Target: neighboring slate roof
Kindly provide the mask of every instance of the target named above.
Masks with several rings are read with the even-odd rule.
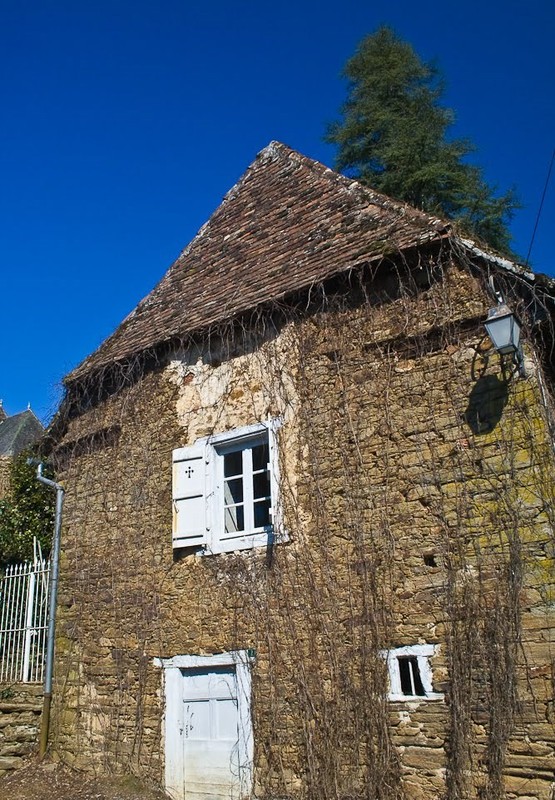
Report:
[[[266,302],[278,299],[374,258],[448,235],[449,224],[371,190],[276,142],[263,150],[195,238],[185,249],[160,282],[103,344],[65,379],[69,383],[93,371],[184,334],[236,316]]]
[[[0,457],[11,457],[19,454],[25,449],[39,440],[43,434],[44,429],[41,423],[32,411],[28,410],[6,418],[0,421]]]

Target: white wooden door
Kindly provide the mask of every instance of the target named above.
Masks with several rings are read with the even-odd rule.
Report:
[[[184,769],[184,800],[237,800],[240,796],[239,725],[237,682],[235,669],[232,665],[210,668],[182,669],[182,680]]]

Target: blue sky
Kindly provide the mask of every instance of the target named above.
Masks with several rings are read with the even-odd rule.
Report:
[[[257,154],[272,139],[280,140],[309,156],[333,166],[334,149],[321,141],[327,123],[335,118],[346,93],[340,70],[362,37],[386,22],[412,44],[423,59],[436,59],[447,78],[446,101],[457,113],[454,135],[470,137],[478,147],[474,160],[484,168],[488,181],[504,190],[514,184],[524,205],[512,224],[515,250],[526,256],[554,145],[555,5],[549,0],[482,0],[463,3],[301,0],[277,3],[128,0],[0,0],[0,187],[1,294],[0,397],[10,415],[30,406],[46,422],[57,408],[62,377],[100,343],[155,284]],[[535,270],[555,274],[551,236],[555,214],[555,179],[553,175],[532,253]]]

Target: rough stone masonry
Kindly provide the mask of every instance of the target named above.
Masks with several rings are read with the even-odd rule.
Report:
[[[70,764],[91,771],[132,771],[167,785],[170,740],[182,734],[169,728],[167,663],[172,659],[248,652],[253,751],[252,793],[263,798],[552,798],[555,763],[553,688],[553,546],[554,470],[548,368],[531,341],[526,345],[527,379],[508,374],[484,335],[482,324],[489,302],[481,267],[442,241],[388,249],[381,232],[371,251],[376,260],[321,279],[243,316],[229,315],[238,266],[220,319],[176,334],[160,287],[97,353],[69,378],[67,398],[51,433],[52,454],[66,490],[52,746]],[[277,419],[279,525],[266,544],[210,555],[203,545],[172,549],[172,452],[206,440],[204,452],[214,451],[212,437]],[[246,191],[267,189],[259,200],[284,227],[267,234],[270,272],[273,237],[283,247],[285,233],[302,219],[283,187],[291,174],[310,172],[311,202],[318,204],[314,181],[331,181],[352,200],[354,189],[303,161],[274,149],[234,191],[221,212],[228,226]],[[201,281],[204,241],[239,264],[249,263],[248,235],[256,236],[243,213],[243,226],[232,240],[220,236],[218,216],[184,255]],[[333,231],[369,228],[336,205]],[[129,355],[150,312],[149,347]],[[211,303],[209,278],[197,287]],[[309,246],[326,253],[324,234]]]

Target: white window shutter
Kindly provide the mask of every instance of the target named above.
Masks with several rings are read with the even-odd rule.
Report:
[[[206,457],[204,444],[196,444],[189,447],[180,448],[173,451],[173,544],[174,548],[206,545],[207,540],[206,517]]]

